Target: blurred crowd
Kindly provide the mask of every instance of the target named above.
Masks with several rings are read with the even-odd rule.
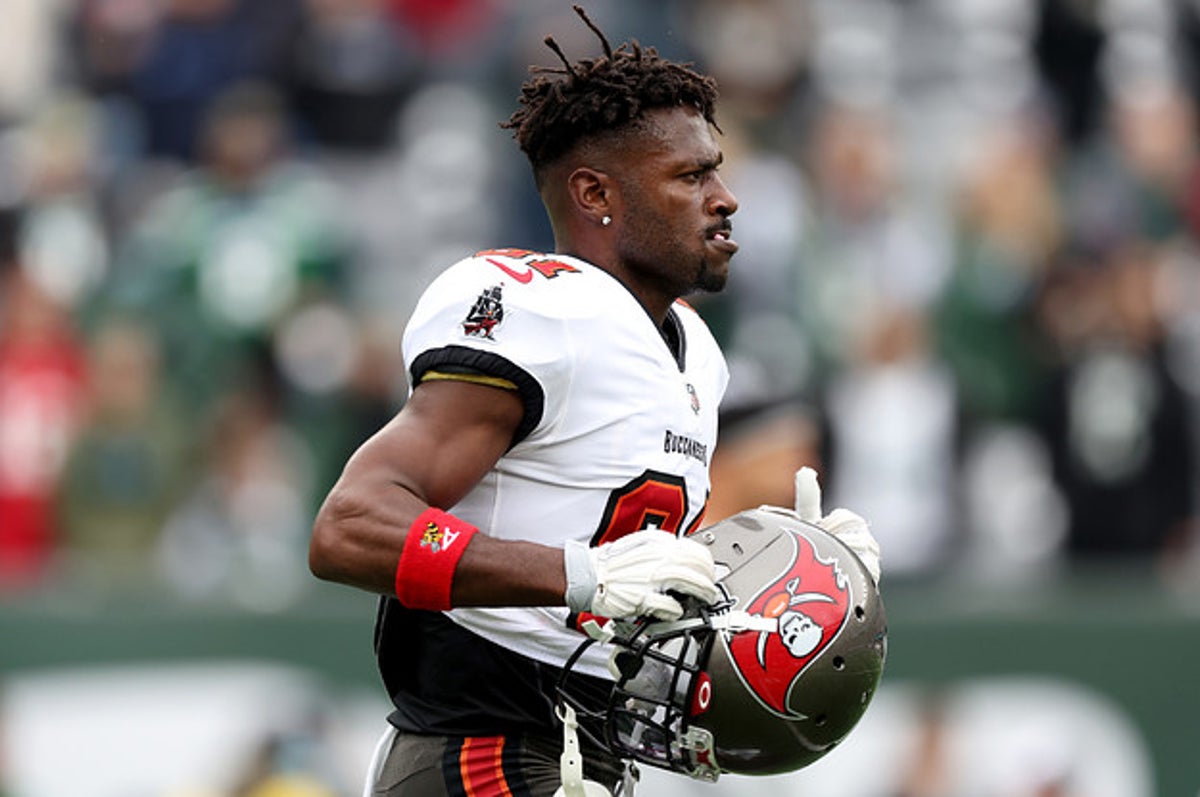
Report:
[[[713,74],[720,83],[725,176],[742,203],[734,230],[741,247],[727,292],[694,301],[726,348],[733,374],[714,471],[711,520],[756,503],[789,503],[795,466],[817,464],[829,497],[871,518],[893,580],[954,573],[1018,583],[1085,561],[1151,562],[1170,584],[1200,569],[1196,527],[1200,397],[1200,176],[1196,105],[1200,92],[1200,11],[1183,0],[703,0],[651,3],[605,0],[588,9],[614,42],[633,36]],[[419,291],[437,270],[482,247],[550,248],[553,242],[521,153],[496,124],[509,115],[529,65],[554,62],[541,37],[551,32],[571,58],[599,53],[599,44],[564,3],[550,0],[5,0],[0,37],[0,594],[28,593],[68,581],[96,593],[163,585],[187,600],[231,600],[258,611],[286,607],[310,586],[304,559],[312,513],[347,457],[405,398],[398,338]]]

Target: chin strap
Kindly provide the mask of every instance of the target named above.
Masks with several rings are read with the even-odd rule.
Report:
[[[557,710],[558,717],[563,724],[563,752],[560,758],[560,771],[562,784],[553,797],[611,797],[610,792],[600,784],[583,778],[582,759],[577,733],[578,723],[575,711],[570,705],[560,704]]]

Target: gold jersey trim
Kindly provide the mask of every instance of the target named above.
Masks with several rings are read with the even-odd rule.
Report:
[[[506,390],[517,391],[517,384],[507,379],[479,374],[459,373],[452,373],[433,370],[429,370],[422,375],[421,382],[438,380],[447,381],[457,381],[494,387]]]

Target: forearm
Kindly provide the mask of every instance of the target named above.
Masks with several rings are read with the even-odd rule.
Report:
[[[562,549],[530,542],[497,540],[484,534],[477,534],[459,562],[452,590],[452,603],[456,606],[563,606],[566,587]]]
[[[343,478],[327,496],[315,519],[309,552],[310,570],[319,578],[382,594],[393,594],[396,567],[404,545],[407,529],[424,508],[423,502],[407,491],[397,487],[388,488],[382,501],[380,493]]]
[[[360,481],[343,480],[332,490],[318,514],[310,548],[310,567],[317,577],[381,594],[395,595],[397,569],[411,525],[430,506],[414,492],[396,484],[371,487]],[[561,549],[529,542],[498,540],[485,534],[475,534],[456,567],[451,594],[453,606],[562,605],[566,588]]]

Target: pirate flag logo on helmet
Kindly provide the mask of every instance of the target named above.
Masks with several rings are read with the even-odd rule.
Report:
[[[751,614],[778,620],[778,633],[765,631],[746,631],[738,634],[729,641],[730,657],[739,676],[749,689],[766,708],[783,717],[796,717],[795,712],[788,709],[789,693],[805,669],[840,633],[850,617],[850,596],[846,577],[833,559],[821,560],[811,542],[801,533],[787,535],[794,545],[791,563],[775,581],[767,585],[745,605],[744,610]]]

